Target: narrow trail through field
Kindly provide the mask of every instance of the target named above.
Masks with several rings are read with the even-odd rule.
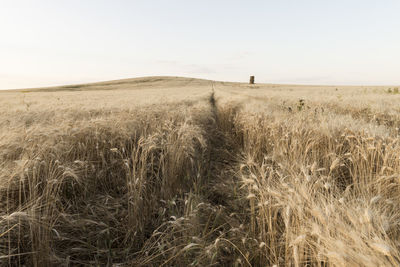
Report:
[[[210,118],[206,119],[201,126],[204,130],[207,141],[207,154],[205,158],[207,162],[204,163],[203,179],[199,188],[191,188],[200,202],[194,209],[193,215],[182,215],[189,222],[179,229],[179,233],[172,229],[170,238],[176,241],[180,238],[182,231],[190,231],[194,241],[187,246],[203,246],[203,249],[199,250],[200,255],[196,257],[198,261],[195,265],[209,264],[212,257],[211,266],[233,266],[238,259],[236,255],[242,255],[244,260],[241,266],[252,266],[242,252],[243,248],[239,248],[237,244],[241,244],[244,237],[249,236],[247,227],[249,223],[248,212],[248,201],[241,196],[240,183],[238,175],[242,156],[241,147],[235,139],[233,128],[233,119],[237,111],[236,106],[224,107],[219,106],[213,89],[209,97]],[[151,254],[149,256],[139,257],[142,261],[134,263],[145,267],[148,263],[147,259],[152,260],[163,255]],[[174,263],[174,259],[182,253],[184,249],[180,252],[175,252],[174,256],[160,261],[162,265],[178,264],[181,260]],[[142,255],[149,252],[155,246],[153,241],[152,245],[144,244],[142,251]],[[163,228],[164,233],[169,231]],[[205,263],[200,263],[203,258]],[[184,208],[189,210],[194,208]],[[195,226],[192,221],[196,221]],[[176,246],[181,246],[180,242]]]
[[[242,254],[241,249],[234,245],[231,241],[243,240],[241,234],[235,233],[248,230],[246,226],[249,222],[248,213],[248,201],[243,199],[240,193],[240,182],[238,174],[240,166],[240,162],[243,157],[242,147],[238,142],[234,135],[233,127],[233,120],[238,110],[237,106],[222,107],[218,105],[215,94],[215,89],[213,85],[213,89],[209,99],[213,123],[208,125],[206,128],[209,141],[209,171],[207,177],[207,183],[204,187],[204,194],[211,205],[215,207],[218,212],[215,219],[213,225],[208,231],[214,231],[218,234],[214,237],[214,244],[217,244],[219,240],[222,240],[220,246],[225,248],[216,261],[214,266],[232,266],[237,260],[233,255]],[[247,261],[247,257],[243,257],[244,261],[244,266],[251,266],[250,262]]]
[[[210,194],[208,198],[215,204],[226,206],[228,200],[232,200],[232,196],[226,195],[233,188],[233,186],[225,184],[234,182],[235,170],[238,163],[240,152],[237,145],[235,145],[233,140],[229,134],[223,127],[220,116],[223,115],[217,105],[214,90],[210,96],[209,101],[212,113],[214,123],[210,127],[213,129],[207,129],[209,137],[210,153],[210,172],[208,175],[208,180],[210,188]]]

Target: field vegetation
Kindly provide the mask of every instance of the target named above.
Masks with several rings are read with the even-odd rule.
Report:
[[[386,87],[314,86],[259,84],[254,85],[172,77],[150,77],[92,84],[0,92],[0,264],[7,266],[400,266],[400,116],[399,95]]]

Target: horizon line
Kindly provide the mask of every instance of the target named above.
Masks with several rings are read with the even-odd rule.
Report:
[[[177,78],[192,79],[203,80],[213,82],[217,82],[238,83],[245,84],[249,82],[247,81],[218,80],[207,79],[209,78],[192,77],[186,76],[164,75],[150,75],[146,76],[131,77],[116,79],[84,82],[61,84],[57,84],[45,86],[33,87],[14,88],[0,89],[0,91],[9,91],[32,90],[49,89],[54,88],[58,88],[62,89],[63,87],[93,85],[120,81],[137,79],[154,78]],[[400,84],[357,84],[335,83],[313,83],[301,82],[297,83],[285,82],[257,82],[257,76],[255,76],[255,84],[268,85],[275,85],[298,86],[312,86],[314,87],[323,86],[336,87],[334,86],[357,87],[381,87],[400,86]]]

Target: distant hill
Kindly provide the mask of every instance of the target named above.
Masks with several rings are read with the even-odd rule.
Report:
[[[175,86],[200,85],[210,85],[211,80],[184,77],[164,76],[151,76],[149,77],[144,77],[125,79],[107,81],[101,82],[82,84],[76,84],[61,86],[50,87],[34,88],[19,89],[9,90],[3,90],[3,92],[9,91],[34,92],[44,92],[67,91],[75,91],[98,90],[104,90],[127,89],[134,89],[155,88],[163,86],[170,86],[175,87]]]

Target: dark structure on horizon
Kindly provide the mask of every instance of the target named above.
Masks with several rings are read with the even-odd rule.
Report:
[[[248,83],[253,84],[255,83],[255,76],[250,76],[250,82]]]

